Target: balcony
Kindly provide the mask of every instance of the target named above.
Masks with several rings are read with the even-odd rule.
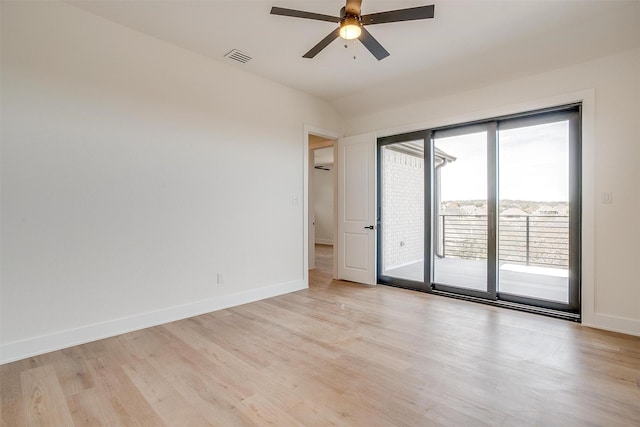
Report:
[[[498,264],[499,292],[565,303],[568,302],[569,217],[565,215],[500,215],[499,221]],[[444,214],[438,216],[438,225],[434,231],[436,243],[434,262],[434,282],[470,289],[486,290],[487,242],[487,215],[454,215]],[[386,270],[386,274],[394,277],[422,281],[423,260],[417,260],[395,268],[391,267]]]

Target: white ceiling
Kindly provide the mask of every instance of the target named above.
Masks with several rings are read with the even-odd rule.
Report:
[[[70,1],[82,9],[163,40],[329,101],[340,111],[356,108],[363,111],[383,104],[391,105],[478,87],[500,81],[559,67],[640,46],[640,0],[474,0],[363,0],[362,14],[431,4],[435,4],[435,19],[368,26],[369,30],[392,55],[379,62],[359,43],[352,43],[346,50],[341,39],[335,41],[313,59],[305,59],[301,56],[335,28],[332,23],[269,15],[271,5],[337,16],[345,0],[308,1],[304,0],[197,0],[119,0]],[[239,64],[223,57],[235,47],[253,58],[248,64]]]

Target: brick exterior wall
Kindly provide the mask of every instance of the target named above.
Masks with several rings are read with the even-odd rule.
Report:
[[[383,271],[398,266],[422,260],[424,255],[424,159],[383,148],[382,161],[382,249],[383,253],[382,262]]]

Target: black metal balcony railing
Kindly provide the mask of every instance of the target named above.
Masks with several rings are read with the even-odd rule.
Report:
[[[499,217],[498,252],[499,261],[525,265],[560,268],[568,268],[568,249],[569,225],[568,216],[520,215],[505,215]],[[437,251],[438,256],[480,260],[487,258],[487,215],[440,215],[439,224],[439,239]]]

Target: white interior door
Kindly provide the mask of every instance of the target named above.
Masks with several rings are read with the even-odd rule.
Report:
[[[337,259],[338,267],[338,278],[370,285],[376,285],[376,221],[375,210],[376,206],[375,177],[376,166],[375,161],[376,140],[374,134],[369,134],[339,139],[338,144],[338,255]]]

